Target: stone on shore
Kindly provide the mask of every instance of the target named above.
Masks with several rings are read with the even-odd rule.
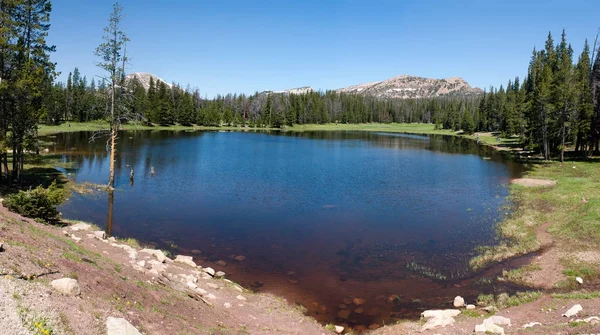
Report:
[[[106,239],[106,235],[105,231],[94,231],[93,233],[94,237],[99,239],[102,240]]]
[[[462,313],[461,312],[461,311],[457,309],[447,309],[443,310],[427,310],[421,313],[421,316],[424,318],[447,317],[445,316],[455,317]]]
[[[579,304],[575,304],[577,305],[572,306],[567,312],[563,314],[563,316],[568,317],[576,316],[579,312],[583,310],[582,306]]]
[[[342,326],[337,326],[336,324],[335,328],[335,332],[338,334],[342,334],[345,328]]]
[[[217,278],[224,278],[226,275],[226,273],[222,271],[217,271],[219,272],[216,272],[214,277]]]
[[[188,265],[191,267],[195,268],[197,266],[195,262],[193,261],[193,257],[191,256],[177,255],[175,259],[174,258],[174,262],[177,262]]]
[[[423,325],[421,330],[423,331],[433,329],[440,327],[443,327],[454,324],[455,320],[453,317],[449,316],[442,316],[440,317],[435,317],[431,318]]]
[[[466,304],[466,309],[469,310],[475,310],[476,308],[477,307],[473,304],[468,304],[467,306]]]
[[[73,296],[77,296],[81,293],[79,284],[78,284],[77,280],[70,278],[60,278],[62,279],[53,280],[50,284],[55,290],[65,295]]]
[[[511,322],[509,318],[494,315],[484,320],[483,323],[475,326],[475,332],[481,332],[495,334],[504,334],[504,330],[501,326],[503,325],[510,326]]]
[[[575,278],[576,280],[579,284],[583,284],[583,279],[581,277],[577,277]]]
[[[150,254],[155,256],[158,260],[159,261],[163,263],[166,261],[166,257],[162,251],[163,250],[153,249],[143,249],[138,252],[143,253],[145,253]]]
[[[461,296],[456,296],[454,299],[453,304],[454,308],[455,306],[456,308],[465,306],[465,300]]]
[[[107,335],[141,335],[141,333],[130,323],[126,320],[122,318],[107,317],[106,325],[107,331]]]
[[[90,229],[91,229],[91,225],[86,223],[80,222],[69,227],[70,230],[75,231],[86,231]]]

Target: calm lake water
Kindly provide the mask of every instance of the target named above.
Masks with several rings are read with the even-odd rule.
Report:
[[[477,246],[495,243],[494,226],[506,213],[507,182],[521,172],[521,166],[471,141],[455,138],[360,132],[270,133],[137,131],[121,133],[118,145],[114,214],[110,232],[118,237],[133,237],[174,253],[191,254],[191,250],[201,250],[203,254],[195,256],[197,263],[225,271],[231,279],[259,291],[276,293],[303,305],[320,321],[333,322],[344,299],[358,297],[366,300],[361,313],[352,313],[346,322],[352,325],[365,325],[418,314],[422,308],[447,306],[457,294],[476,297],[475,280],[468,271],[468,262]],[[89,143],[90,133],[69,133],[52,137],[54,152],[62,154],[65,161],[77,163],[70,176],[79,182],[107,183],[108,156],[104,139]],[[107,229],[108,196],[101,193],[93,196],[74,196],[59,209],[64,217],[89,221]],[[135,168],[135,184],[129,184],[130,167]],[[400,297],[391,303],[385,300],[395,293]],[[239,254],[247,259],[240,263],[232,258]],[[220,260],[226,261],[226,266],[215,264]]]

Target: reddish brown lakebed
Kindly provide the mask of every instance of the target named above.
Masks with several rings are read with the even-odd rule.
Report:
[[[453,137],[435,137],[359,132],[324,132],[293,134],[139,131],[121,133],[117,163],[117,189],[112,204],[102,192],[91,196],[75,195],[60,208],[64,217],[89,221],[104,227],[118,237],[131,237],[173,252],[194,255],[200,263],[226,272],[229,278],[257,291],[276,293],[307,308],[309,314],[324,322],[346,323],[353,326],[367,326],[418,315],[423,308],[448,306],[456,295],[462,295],[472,302],[478,293],[498,289],[486,273],[474,276],[467,268],[477,246],[495,243],[494,225],[510,211],[506,186],[511,178],[520,175],[521,166],[471,141]],[[66,172],[78,182],[106,183],[108,160],[104,141],[89,142],[90,133],[70,133],[48,138],[56,143],[49,148],[76,167]],[[135,182],[128,181],[131,167],[135,170]],[[109,206],[114,211],[112,222],[107,223]]]

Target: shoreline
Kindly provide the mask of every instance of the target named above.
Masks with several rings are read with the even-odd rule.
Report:
[[[365,125],[347,125],[340,127],[336,125],[318,125],[302,127],[298,126],[289,131],[338,131],[342,130],[351,131],[366,131],[434,135],[441,135],[462,137],[467,139],[476,140],[475,136],[466,136],[450,131],[423,132],[423,125],[416,125],[407,130],[400,125],[367,125],[366,129],[356,129]],[[523,225],[519,226],[510,220],[519,220],[519,218],[511,218],[501,222],[498,226],[499,231],[498,234],[507,238],[512,238],[517,237],[521,238],[519,243],[511,246],[519,248],[520,242],[531,242],[531,234],[533,231],[535,239],[532,241],[537,242],[537,230],[543,223],[531,225]],[[507,272],[503,277],[505,280],[523,283],[535,283],[535,278],[530,278],[535,275],[536,269],[526,269],[526,271],[519,269],[514,269]],[[540,165],[534,169],[525,173],[523,177],[531,177],[540,179],[547,174],[545,169],[550,169],[560,177],[560,171],[555,171],[557,166],[561,163],[548,163]],[[148,127],[140,130],[220,130],[250,131],[255,130],[260,131],[276,129],[258,129],[250,128],[246,129],[217,127],[197,128],[198,127],[178,128],[161,127],[159,128]],[[509,191],[511,197],[517,196],[522,201],[529,195],[539,193],[539,187],[526,188],[525,186],[511,184]],[[491,262],[483,263],[485,268],[499,264],[506,259],[515,257],[518,258],[525,257],[533,252],[540,250],[541,246],[537,245],[525,252],[510,255],[508,253],[501,258],[492,258]],[[488,249],[488,253],[496,257],[499,251],[504,253],[508,250]],[[496,150],[507,150],[486,142],[482,140],[482,144],[487,146],[492,147]],[[515,214],[529,205],[521,203]],[[548,192],[548,188],[557,187],[555,186],[542,186],[543,192]],[[87,129],[77,129],[77,127],[71,127],[73,131],[84,131]],[[591,276],[589,275],[584,277],[587,285]],[[556,243],[554,243],[550,250],[556,250]],[[571,166],[569,166],[567,172],[573,172]],[[594,163],[576,163],[579,164],[585,164],[588,169],[588,164]],[[559,188],[564,183],[558,182]],[[573,281],[574,277],[570,276],[569,280]],[[137,129],[126,129],[123,130],[139,130]],[[544,230],[543,233],[551,235]],[[545,228],[551,228],[551,224]],[[47,132],[44,134],[53,134]],[[523,213],[519,212],[519,216]]]

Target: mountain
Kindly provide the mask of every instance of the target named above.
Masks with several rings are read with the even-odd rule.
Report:
[[[155,75],[148,73],[140,72],[136,72],[127,75],[126,78],[127,81],[134,80],[132,79],[137,79],[142,85],[146,90],[148,90],[150,81],[150,78],[154,78],[153,79],[156,84],[159,80],[160,81],[164,82],[169,88],[173,86],[161,78],[160,78]]]
[[[472,87],[463,79],[459,77],[455,77],[444,79],[434,79],[405,75],[404,75],[378,82],[367,83],[338,89],[337,92],[361,94],[374,96],[380,98],[397,98],[399,99],[435,97],[447,95],[470,95],[484,93],[481,89]]]
[[[285,90],[275,91],[264,91],[260,93],[262,94],[270,93],[277,94],[304,94],[312,92],[314,92],[313,88],[309,86],[303,86],[305,87],[294,88]]]

